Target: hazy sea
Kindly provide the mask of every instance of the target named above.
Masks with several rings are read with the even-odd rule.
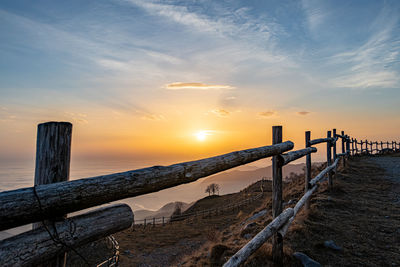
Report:
[[[190,203],[206,196],[205,191],[206,185],[201,184],[204,178],[191,183],[178,186],[157,192],[118,201],[115,203],[127,203],[131,207],[133,211],[142,209],[153,210],[157,210],[169,202],[180,201]],[[85,178],[148,167],[156,165],[160,165],[160,162],[146,162],[127,160],[115,160],[111,161],[97,160],[90,160],[80,161],[72,159],[70,170],[70,180]],[[34,180],[34,172],[35,164],[34,160],[16,160],[12,161],[0,161],[0,192],[33,186]],[[31,226],[28,225],[0,232],[0,239],[29,230]],[[221,185],[221,194],[226,194],[238,191],[237,189],[233,189],[228,186]],[[246,170],[247,165],[238,169]],[[247,185],[240,185],[241,189]],[[251,165],[249,168],[254,169]]]

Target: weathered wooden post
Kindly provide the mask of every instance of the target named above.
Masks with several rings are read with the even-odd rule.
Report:
[[[155,217],[153,217],[153,227],[155,227]]]
[[[342,153],[345,153],[345,138],[344,131],[341,131],[342,141]],[[343,165],[344,168],[345,166],[345,157],[342,157]]]
[[[358,143],[357,139],[354,139],[355,143],[355,153],[357,156],[358,152]]]
[[[308,191],[310,186],[309,183],[311,179],[312,166],[311,159],[311,153],[306,155],[305,182],[305,192],[307,192]],[[310,131],[306,131],[305,134],[305,146],[306,148],[310,147],[311,133]],[[310,206],[310,204],[308,200],[305,204],[305,209],[308,210],[309,210]]]
[[[331,165],[332,163],[332,158],[331,154],[332,150],[332,145],[330,141],[328,141],[327,144],[327,167]],[[329,189],[332,189],[333,184],[332,177],[332,171],[329,171],[328,173],[328,177]],[[331,131],[327,131],[327,138],[330,139],[331,137]]]
[[[347,134],[346,137],[346,150],[347,154],[346,157],[348,158],[350,155],[350,151],[351,153],[350,148],[350,138]]]
[[[67,181],[69,180],[70,164],[71,146],[72,124],[68,122],[47,122],[38,125],[37,132],[36,161],[34,181],[34,185],[50,184],[53,183]],[[42,264],[46,266],[65,266],[66,262],[66,253],[63,253],[48,262]],[[60,221],[66,218],[66,215],[54,218],[54,221]],[[33,223],[33,229],[41,227],[43,223]],[[40,202],[40,196],[36,196],[39,198]]]
[[[162,220],[162,226],[165,226],[165,217],[163,215]]]
[[[366,154],[370,154],[370,152],[368,148],[369,143],[367,139],[365,141],[366,150]]]
[[[370,154],[373,154],[373,150],[372,141],[370,143]]]
[[[355,150],[354,146],[354,142],[355,142],[353,138],[351,138],[351,155],[354,155]]]
[[[387,150],[389,150],[389,142],[387,140],[386,144],[387,142]]]
[[[273,218],[276,218],[282,211],[282,166],[280,166],[278,156],[273,156],[272,161],[272,174],[273,178],[272,189],[272,208]],[[279,233],[275,233],[273,239],[272,255],[274,263],[278,266],[283,266],[283,236]],[[273,126],[272,131],[272,144],[278,144],[282,142],[282,126]]]

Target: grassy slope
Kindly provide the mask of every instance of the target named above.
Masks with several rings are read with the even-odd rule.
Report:
[[[300,212],[285,238],[285,266],[299,266],[298,262],[291,256],[294,251],[302,251],[325,266],[396,266],[400,261],[400,240],[399,235],[400,215],[400,207],[392,201],[394,182],[383,179],[383,170],[361,158],[356,158],[350,161],[346,169],[341,170],[335,182],[334,190],[328,191],[325,182],[312,197],[310,213]],[[271,203],[271,192],[266,192],[263,198],[238,211],[233,211],[216,217],[208,218],[199,217],[188,221],[172,223],[163,227],[145,228],[137,228],[133,231],[127,230],[115,235],[121,246],[121,251],[130,250],[129,254],[121,255],[121,266],[135,266],[147,264],[154,266],[182,265],[187,266],[218,266],[249,241],[241,235],[243,227],[242,222],[257,211],[265,208],[270,211]],[[265,244],[246,262],[245,266],[272,266],[270,252],[271,246],[270,241]],[[304,177],[300,176],[284,186],[284,201],[297,200],[303,195]],[[223,205],[244,199],[245,192],[203,200],[196,204],[199,209],[207,208],[211,205]],[[253,236],[272,220],[269,212],[267,216],[257,219],[255,227],[245,233]],[[330,239],[343,248],[343,252],[336,252],[323,247],[323,242]],[[259,185],[248,189],[246,193],[255,195]],[[314,176],[318,172],[316,168]]]

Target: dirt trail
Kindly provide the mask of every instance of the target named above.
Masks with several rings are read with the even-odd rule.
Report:
[[[293,227],[286,243],[294,251],[301,251],[325,266],[400,266],[400,156],[356,157],[350,160],[345,169],[340,172],[335,182],[334,190],[330,192],[324,188],[312,200],[312,209],[308,217],[303,214],[304,220]],[[340,252],[325,248],[323,242],[331,239],[344,250]]]

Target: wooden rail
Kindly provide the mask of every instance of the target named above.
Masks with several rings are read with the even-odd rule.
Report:
[[[333,137],[331,137],[331,131],[328,131],[327,138],[322,138],[310,140],[310,131],[305,132],[306,149],[290,152],[286,154],[286,161],[284,155],[281,155],[281,164],[283,166],[287,162],[306,156],[305,180],[305,192],[293,209],[289,208],[281,213],[277,213],[278,209],[273,204],[273,212],[274,220],[269,224],[251,240],[228,260],[223,266],[228,267],[238,266],[246,261],[248,257],[252,254],[271,237],[274,235],[272,252],[273,260],[277,266],[283,266],[283,239],[295,217],[304,205],[308,209],[308,202],[314,192],[318,189],[319,183],[328,178],[329,184],[329,188],[333,187],[332,171],[336,172],[337,166],[341,158],[344,164],[346,157],[364,154],[361,147],[361,153],[358,153],[357,143],[356,139],[351,138],[342,131],[341,135],[337,134],[335,129],[333,129]],[[327,167],[311,180],[311,150],[306,150],[319,143],[327,143]],[[342,153],[336,153],[336,143],[339,137],[342,139]],[[273,171],[273,181],[281,179],[279,172]],[[393,141],[391,151],[397,151],[397,142]],[[273,185],[273,191],[282,192],[282,188],[276,188],[279,186]],[[377,153],[385,152],[382,146],[380,151],[377,144],[376,149]],[[371,147],[370,152],[374,151],[370,142]],[[333,164],[332,161],[332,148],[333,150]],[[389,149],[389,144],[387,141],[387,146]],[[366,148],[367,153],[370,151]]]
[[[158,166],[113,174],[64,182],[36,186],[37,195],[41,201],[41,206],[37,201],[33,187],[4,192],[0,192],[0,230],[46,219],[72,212],[118,200],[154,192],[186,183],[192,182],[204,177],[264,158],[280,154],[293,148],[294,144],[288,141],[279,144],[234,152],[210,158],[166,166]]]
[[[362,154],[382,153],[397,150],[397,142],[386,143],[380,142],[381,148],[378,148],[378,142],[358,141],[342,133],[337,135],[336,129],[327,132],[327,137],[311,140],[311,133],[306,131],[305,148],[293,151],[294,144],[290,141],[282,142],[282,126],[273,126],[273,145],[238,151],[195,161],[180,163],[168,166],[159,166],[71,181],[68,181],[69,172],[70,146],[72,125],[68,123],[52,122],[38,125],[38,135],[35,180],[35,186],[0,193],[0,231],[29,223],[39,222],[34,230],[0,241],[0,265],[5,266],[42,264],[63,266],[64,252],[72,250],[77,246],[129,227],[134,223],[133,214],[128,205],[120,205],[100,209],[67,219],[66,214],[117,200],[149,193],[195,181],[201,178],[267,157],[272,157],[273,185],[272,191],[273,221],[232,257],[224,266],[239,266],[269,238],[273,235],[273,259],[278,266],[283,264],[283,238],[296,215],[304,207],[309,208],[309,200],[322,181],[327,177],[330,189],[333,185],[333,178],[340,159],[345,165],[345,159],[351,156]],[[282,210],[282,169],[286,164],[306,156],[305,183],[305,193],[293,209]],[[318,150],[313,145],[327,143],[327,167],[312,179],[311,175],[311,154]],[[339,137],[342,142],[342,151],[338,154],[335,147]],[[212,209],[207,212],[220,212],[222,209]],[[225,208],[235,208],[234,203]],[[244,205],[251,200],[243,200]],[[167,223],[163,216],[162,224]],[[156,217],[151,222],[156,224]],[[376,149],[371,147],[376,143]],[[357,149],[360,143],[361,149]]]

